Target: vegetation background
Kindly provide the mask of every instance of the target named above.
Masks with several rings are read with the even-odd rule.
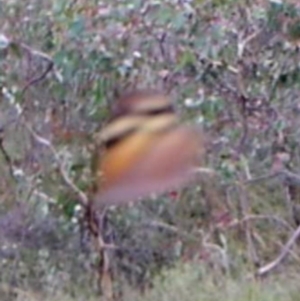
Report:
[[[300,203],[300,52],[300,8],[297,1],[163,0],[72,0],[8,0],[0,2],[0,264],[0,282],[1,300],[100,300],[94,268],[98,260],[85,229],[78,197],[68,179],[80,190],[86,191],[90,182],[91,138],[107,120],[107,106],[122,89],[130,87],[157,87],[169,92],[186,122],[200,123],[212,142],[205,166],[213,171],[192,187],[131,206],[110,209],[108,213],[108,237],[116,248],[111,252],[115,294],[121,300],[225,300],[230,301],[271,300],[300,301],[300,249],[299,245]]]

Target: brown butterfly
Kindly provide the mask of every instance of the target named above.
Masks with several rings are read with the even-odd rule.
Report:
[[[106,205],[127,203],[148,196],[152,193],[161,193],[176,188],[192,179],[194,175],[193,170],[204,151],[203,144],[203,136],[197,127],[180,125],[174,108],[169,98],[159,92],[151,91],[138,91],[126,95],[118,100],[112,109],[112,118],[105,128],[101,131],[98,138],[105,148],[104,154],[97,154],[98,158],[96,165],[96,187],[94,200],[97,204]]]

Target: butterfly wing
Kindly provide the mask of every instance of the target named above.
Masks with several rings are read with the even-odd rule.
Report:
[[[96,199],[96,203],[115,204],[127,203],[147,196],[152,193],[161,193],[169,189],[177,187],[189,181],[193,177],[192,169],[196,164],[197,155],[199,155],[203,152],[201,142],[201,133],[198,129],[190,127],[179,126],[174,129],[160,134],[147,133],[139,133],[130,138],[132,141],[124,141],[124,145],[115,150],[105,158],[102,167],[104,180],[104,184],[101,190],[97,194]],[[152,135],[151,137],[146,135]]]

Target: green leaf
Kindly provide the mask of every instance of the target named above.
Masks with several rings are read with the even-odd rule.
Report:
[[[10,46],[10,51],[11,51],[13,55],[17,56],[19,58],[23,57],[22,56],[22,51],[21,47],[18,43],[12,42],[11,42],[9,46]]]
[[[169,7],[163,7],[162,5],[162,8],[160,8],[157,14],[157,19],[158,23],[162,25],[165,25],[171,22],[174,17],[174,10]]]
[[[172,26],[175,30],[179,30],[183,29],[186,24],[187,20],[186,15],[183,13],[179,13],[181,14],[177,14],[172,21]]]
[[[79,18],[77,19],[71,23],[69,28],[69,32],[71,36],[72,37],[76,37],[80,38],[85,28],[84,24],[84,20],[83,18]]]
[[[194,53],[188,50],[183,53],[182,54],[179,59],[179,62],[176,69],[179,71],[180,70],[183,68],[190,67],[194,66],[196,62],[196,57]]]

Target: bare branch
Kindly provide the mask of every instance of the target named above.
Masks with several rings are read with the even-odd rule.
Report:
[[[259,269],[258,268],[257,275],[259,276],[263,276],[271,271],[279,265],[286,257],[289,254],[290,250],[300,236],[300,225],[293,233],[289,240],[288,241],[284,246],[281,252],[277,258],[275,260],[264,266]]]
[[[14,172],[14,167],[13,162],[11,158],[6,150],[4,146],[4,141],[3,132],[4,131],[0,130],[0,152],[2,153],[4,160],[6,163],[8,167],[9,171],[9,173],[11,177],[15,182],[16,180],[16,178]]]
[[[253,220],[255,221],[260,220],[267,220],[277,222],[286,228],[290,230],[292,229],[291,225],[283,219],[278,216],[272,215],[260,215],[251,214],[244,216],[242,219],[238,220],[236,219],[231,222],[228,226],[228,228],[232,228],[237,226],[248,221]]]
[[[34,49],[23,43],[19,43],[12,41],[15,43],[23,50],[30,54],[30,55],[39,57],[48,63],[48,64],[45,69],[41,74],[36,77],[31,79],[23,88],[21,92],[21,95],[24,95],[25,93],[31,86],[36,84],[44,79],[47,75],[53,68],[54,67],[54,63],[51,57],[45,53],[42,52]]]
[[[36,84],[44,79],[47,75],[53,68],[54,67],[54,63],[51,57],[45,53],[37,50],[21,42],[5,37],[7,41],[7,45],[13,47],[15,47],[14,46],[32,56],[38,57],[47,62],[48,64],[45,69],[41,74],[36,77],[31,79],[23,88],[20,95],[24,95],[28,88],[33,85]]]
[[[270,180],[275,178],[279,178],[282,182],[287,182],[294,185],[299,186],[300,186],[300,175],[294,173],[288,170],[284,169],[283,170],[276,172],[268,174],[255,178],[245,181],[244,185],[245,184],[249,185],[251,184],[255,184],[259,183],[263,181]]]
[[[178,235],[194,240],[198,240],[199,238],[192,234],[182,230],[177,227],[173,225],[168,224],[164,222],[155,220],[151,220],[153,221],[147,221],[142,223],[143,226],[148,227],[162,229]]]
[[[51,142],[37,134],[29,125],[25,123],[25,125],[28,130],[36,141],[41,144],[48,148],[51,152],[58,166],[59,170],[60,173],[64,181],[69,188],[77,195],[82,206],[86,207],[88,204],[88,197],[83,191],[79,189],[76,185],[71,179],[64,168],[63,169],[62,163],[57,152]]]

